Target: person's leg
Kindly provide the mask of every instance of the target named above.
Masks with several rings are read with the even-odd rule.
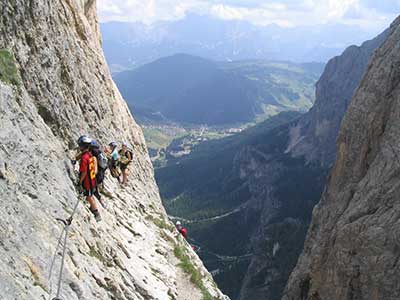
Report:
[[[96,211],[98,210],[96,201],[95,200],[93,196],[92,195],[88,195],[90,196],[87,196],[87,201],[89,202],[91,211],[94,212],[92,211]]]
[[[121,169],[123,177],[123,182],[122,180],[123,185],[126,185],[128,182],[128,176],[129,172],[128,165],[124,165],[123,168],[121,165]]]
[[[94,196],[99,200],[101,199],[101,196],[99,192],[99,188],[97,186],[94,192]]]
[[[98,209],[97,204],[94,197],[93,198],[94,191],[94,190],[90,192],[87,197],[87,201],[89,202],[90,206],[90,210],[93,214],[97,222],[101,221],[101,217],[99,212]]]
[[[120,180],[118,172],[117,165],[117,164],[115,160],[111,160],[110,167],[110,172],[112,176],[113,177],[118,179],[119,182]]]
[[[123,173],[123,183],[124,185],[127,184],[128,180],[127,173],[127,168],[124,168]]]
[[[99,167],[98,174],[96,176],[97,187],[99,188],[100,192],[101,192],[103,184],[105,174],[105,170],[100,168]]]
[[[103,194],[106,194],[105,191],[106,193],[105,189],[104,184],[103,182],[99,187],[99,192]]]
[[[94,196],[96,197],[103,208],[106,209],[107,207],[107,205],[100,193],[99,190],[99,186],[97,186],[94,192]]]

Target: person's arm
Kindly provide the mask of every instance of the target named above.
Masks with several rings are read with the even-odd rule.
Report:
[[[79,183],[82,184],[84,180],[87,175],[87,171],[83,172],[81,172],[80,180]]]
[[[127,157],[129,161],[132,161],[132,155],[130,151],[127,151]]]
[[[82,152],[80,152],[79,149],[73,159],[71,159],[71,163],[75,166],[76,162],[80,160],[82,155]]]
[[[78,152],[75,157],[76,162],[77,161],[81,159],[83,153],[82,152]]]

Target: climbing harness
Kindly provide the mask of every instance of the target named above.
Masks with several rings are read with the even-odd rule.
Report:
[[[64,220],[65,219],[56,218],[57,221],[61,222],[64,226],[59,238],[52,260],[48,279],[50,284],[49,299],[54,300],[63,300],[60,297],[63,272],[65,256],[66,252],[69,229],[72,223],[74,215],[76,214],[78,206],[80,201],[81,201],[79,196],[72,213],[70,217]],[[56,257],[61,244],[62,246],[62,255],[57,286],[56,298],[51,298],[52,292],[52,285],[51,281],[53,270],[54,265]]]

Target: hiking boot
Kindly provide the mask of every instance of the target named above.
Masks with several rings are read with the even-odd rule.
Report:
[[[96,214],[98,215],[95,215],[95,218],[96,222],[100,222],[102,219],[100,214]]]
[[[94,215],[96,222],[100,222],[102,219],[100,214],[98,213]]]
[[[90,210],[94,216],[96,221],[98,222],[102,221],[100,220],[102,219],[100,214],[98,210],[97,209],[95,210],[90,209]]]

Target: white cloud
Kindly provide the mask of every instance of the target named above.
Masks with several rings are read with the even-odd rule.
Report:
[[[223,19],[230,20],[245,20],[256,24],[263,25],[267,25],[273,23],[283,27],[291,27],[296,25],[291,22],[290,18],[287,18],[287,13],[288,13],[285,9],[285,5],[281,4],[276,4],[264,5],[259,8],[235,7],[222,4],[218,4],[216,5],[212,5],[209,11],[212,16]]]
[[[265,25],[274,23],[284,27],[330,23],[339,23],[359,25],[372,30],[378,31],[387,26],[400,10],[400,5],[398,1],[386,1],[384,5],[380,2],[374,6],[371,0],[274,0],[270,1],[238,0],[114,0],[98,0],[98,9],[101,22],[105,22],[113,20],[129,22],[139,21],[148,24],[163,20],[174,20],[182,18],[188,13],[207,14],[221,19],[238,20],[245,20],[257,24]]]
[[[212,15],[222,19],[231,20],[241,20],[245,18],[245,16],[249,14],[249,9],[245,8],[238,8],[229,6],[222,4],[218,4],[216,5],[212,5],[210,11]]]
[[[329,0],[328,5],[329,10],[328,17],[329,18],[335,19],[342,18],[345,13],[352,7],[359,4],[359,0]]]
[[[174,0],[98,0],[98,12],[101,22],[115,21],[132,22],[142,22],[148,24],[163,20],[175,20],[184,17],[187,11],[195,10],[199,10],[204,6],[203,1],[191,0],[184,1]]]

